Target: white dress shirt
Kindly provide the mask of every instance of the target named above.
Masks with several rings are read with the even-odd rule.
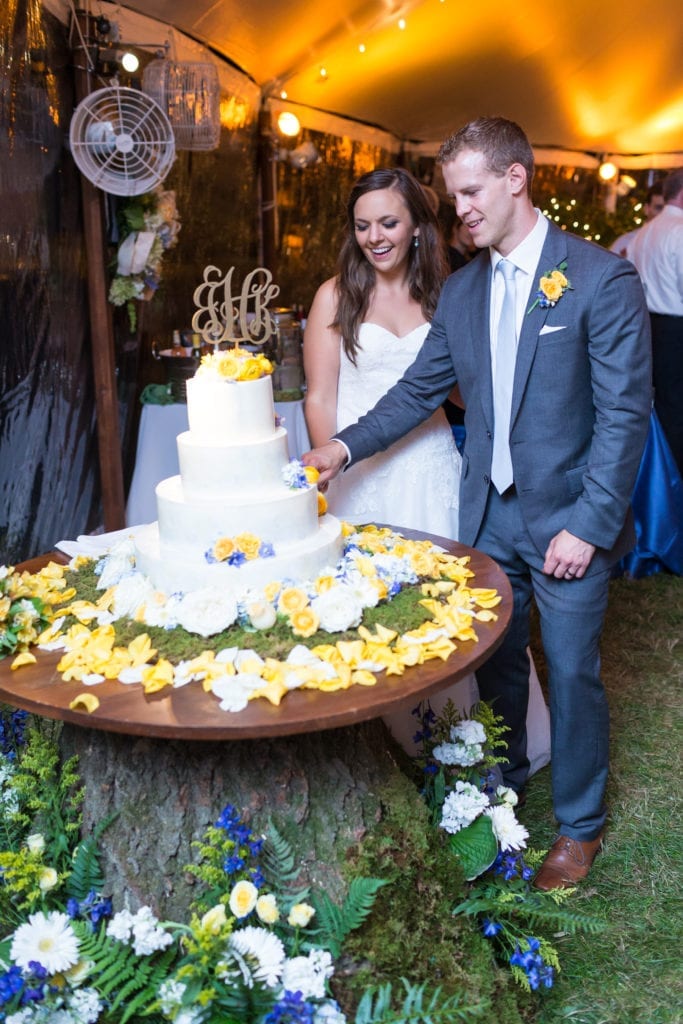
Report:
[[[539,261],[548,230],[548,222],[545,216],[537,209],[537,223],[531,231],[505,259],[517,268],[515,279],[516,285],[516,332],[518,341],[523,321],[527,311],[533,300],[530,295],[537,290],[539,275],[556,268],[539,268]],[[490,329],[492,372],[495,376],[496,362],[495,353],[498,323],[500,318],[505,289],[505,285],[502,275],[495,272],[498,262],[504,257],[492,246],[490,253],[492,272],[492,280],[490,304]]]
[[[648,310],[653,313],[683,316],[683,209],[668,203],[659,215],[654,218],[640,229],[628,248],[627,257],[632,261],[639,273],[644,287]]]

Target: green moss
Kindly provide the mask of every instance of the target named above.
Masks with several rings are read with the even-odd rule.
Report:
[[[452,908],[464,899],[465,883],[460,866],[429,821],[428,811],[406,779],[404,784],[392,781],[383,795],[384,818],[350,855],[346,876],[369,876],[388,879],[393,883],[381,890],[367,924],[347,938],[344,952],[348,958],[343,971],[343,988],[337,995],[341,1001],[358,1000],[365,988],[390,982],[398,994],[401,977],[408,977],[413,984],[427,983],[431,987],[440,986],[445,994],[463,994],[469,1002],[487,1006],[485,1019],[502,1024],[520,1024],[533,1019],[536,1002],[514,984],[510,972],[496,965],[489,944],[471,919],[452,915]]]
[[[285,617],[279,617],[273,627],[266,630],[245,629],[237,625],[206,638],[190,633],[179,626],[172,630],[150,626],[127,619],[120,619],[114,622],[116,645],[125,647],[138,635],[146,633],[160,656],[174,663],[199,656],[203,651],[210,650],[217,652],[228,647],[253,650],[263,657],[284,660],[295,643],[301,643],[310,648],[332,642],[358,639],[356,629],[332,635],[321,630],[307,638],[295,637]],[[419,627],[430,615],[420,603],[422,597],[419,586],[406,587],[389,602],[382,602],[377,607],[365,609],[362,623],[372,631],[380,623],[400,633]],[[95,602],[103,595],[97,587],[98,579],[94,571],[95,561],[90,561],[76,571],[69,570],[66,574],[67,585],[76,589],[77,599]]]

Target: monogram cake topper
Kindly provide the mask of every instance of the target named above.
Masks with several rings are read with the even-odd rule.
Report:
[[[276,331],[276,325],[267,307],[279,294],[279,286],[272,284],[272,273],[264,267],[255,268],[247,275],[238,294],[233,294],[233,278],[235,267],[231,267],[223,277],[218,267],[210,265],[204,268],[202,283],[195,289],[193,300],[197,308],[192,319],[192,329],[201,335],[204,342],[216,346],[225,341],[233,343],[236,348],[241,342],[263,346]]]

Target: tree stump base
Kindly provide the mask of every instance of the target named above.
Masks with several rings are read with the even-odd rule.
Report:
[[[117,815],[102,836],[103,868],[114,907],[135,909],[147,903],[163,919],[185,920],[196,882],[184,869],[197,858],[191,842],[200,840],[226,804],[232,804],[256,834],[264,831],[270,820],[292,845],[299,860],[302,882],[325,889],[336,901],[346,892],[341,872],[348,848],[357,843],[383,816],[382,794],[390,784],[404,787],[407,797],[421,806],[419,793],[399,765],[405,754],[396,747],[381,718],[349,727],[284,738],[218,742],[194,742],[121,735],[64,724],[60,743],[65,758],[77,754],[85,791],[83,834],[87,836],[105,817]]]

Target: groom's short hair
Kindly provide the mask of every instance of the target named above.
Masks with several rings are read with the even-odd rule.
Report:
[[[533,150],[522,128],[514,122],[501,117],[480,117],[470,122],[453,134],[442,143],[437,155],[436,162],[440,165],[450,162],[461,152],[468,149],[483,153],[488,169],[494,174],[502,176],[513,163],[519,163],[525,168],[527,175],[527,191],[530,197],[534,170],[534,159]]]

